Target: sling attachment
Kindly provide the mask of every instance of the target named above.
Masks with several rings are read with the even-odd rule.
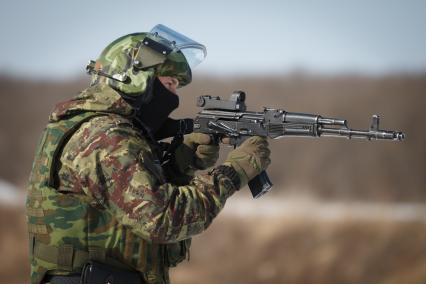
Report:
[[[183,138],[185,134],[187,134],[192,133],[193,129],[193,120],[191,119],[181,119],[174,122],[177,123],[177,127],[176,132],[171,142],[166,149],[162,159],[162,165],[164,165],[168,163],[173,160],[175,151],[179,145],[180,146],[183,142]]]
[[[174,155],[175,151],[179,145],[180,146],[183,142],[183,134],[176,134],[178,135],[174,136],[171,142],[166,149],[161,161],[161,165],[163,166],[166,164],[167,164],[174,159]]]

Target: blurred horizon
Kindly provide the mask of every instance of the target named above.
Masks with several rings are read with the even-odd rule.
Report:
[[[404,142],[347,140],[335,138],[321,138],[313,139],[288,137],[270,142],[273,155],[269,174],[278,189],[271,194],[308,196],[323,199],[377,201],[426,201],[426,193],[423,189],[426,183],[425,176],[421,175],[426,163],[421,157],[425,150],[420,138],[425,134],[417,132],[425,118],[422,105],[426,88],[426,73],[409,74],[405,73],[375,76],[347,74],[329,75],[317,75],[300,72],[296,72],[287,75],[222,77],[206,76],[197,76],[191,84],[179,90],[180,107],[171,114],[174,118],[194,117],[198,109],[195,105],[195,98],[200,95],[211,95],[226,98],[233,90],[240,89],[246,91],[248,109],[255,111],[267,107],[281,108],[290,111],[310,113],[347,119],[350,127],[357,129],[368,129],[372,114],[379,114],[381,118],[381,128],[406,132],[407,138]],[[0,76],[0,86],[4,103],[0,107],[0,136],[8,138],[1,141],[0,155],[6,163],[0,166],[0,178],[12,183],[21,188],[25,186],[34,152],[36,142],[54,105],[60,101],[69,99],[88,86],[90,77],[88,76],[65,80],[27,79],[11,76]],[[9,105],[22,105],[21,112],[17,113]],[[228,147],[223,147],[222,159],[227,155]],[[327,171],[322,173],[322,163],[327,163]],[[409,163],[412,169],[402,166]],[[9,124],[10,118],[15,123]]]

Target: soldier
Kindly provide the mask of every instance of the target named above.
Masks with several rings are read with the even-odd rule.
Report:
[[[108,45],[97,60],[88,66],[93,78],[91,85],[71,100],[57,104],[50,118],[37,149],[28,188],[27,210],[30,241],[31,283],[160,283],[169,283],[168,270],[187,257],[192,236],[204,231],[224,206],[227,199],[270,164],[268,144],[264,138],[254,136],[229,153],[225,163],[214,168],[207,173],[194,176],[195,171],[213,167],[218,157],[219,146],[213,144],[209,136],[204,134],[188,134],[180,144],[178,138],[182,136],[182,123],[168,118],[179,102],[175,89],[191,83],[191,67],[202,60],[206,54],[204,46],[162,25],[157,25],[151,32],[126,35]],[[164,155],[164,147],[156,141],[168,136],[172,129],[178,129],[176,137]]]

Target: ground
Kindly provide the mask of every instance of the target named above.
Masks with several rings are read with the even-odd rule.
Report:
[[[257,200],[244,199],[240,201],[235,197],[228,202],[228,207],[206,232],[194,238],[189,262],[185,262],[170,272],[173,284],[212,283],[286,283],[323,284],[344,283],[422,284],[426,282],[426,206],[415,204],[395,205],[326,203],[289,201],[282,200],[283,208],[277,208],[280,201],[266,201],[256,204]],[[24,213],[22,209],[3,206],[0,210],[0,249],[3,256],[0,261],[0,277],[2,283],[17,284],[28,283],[29,267]]]

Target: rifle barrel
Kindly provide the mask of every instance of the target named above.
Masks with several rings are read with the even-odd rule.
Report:
[[[399,132],[382,130],[374,131],[376,130],[371,130],[367,131],[363,130],[358,130],[346,128],[322,128],[321,126],[318,130],[320,136],[340,137],[355,138],[362,138],[370,140],[394,140],[401,141],[405,139],[405,135],[403,132]]]

